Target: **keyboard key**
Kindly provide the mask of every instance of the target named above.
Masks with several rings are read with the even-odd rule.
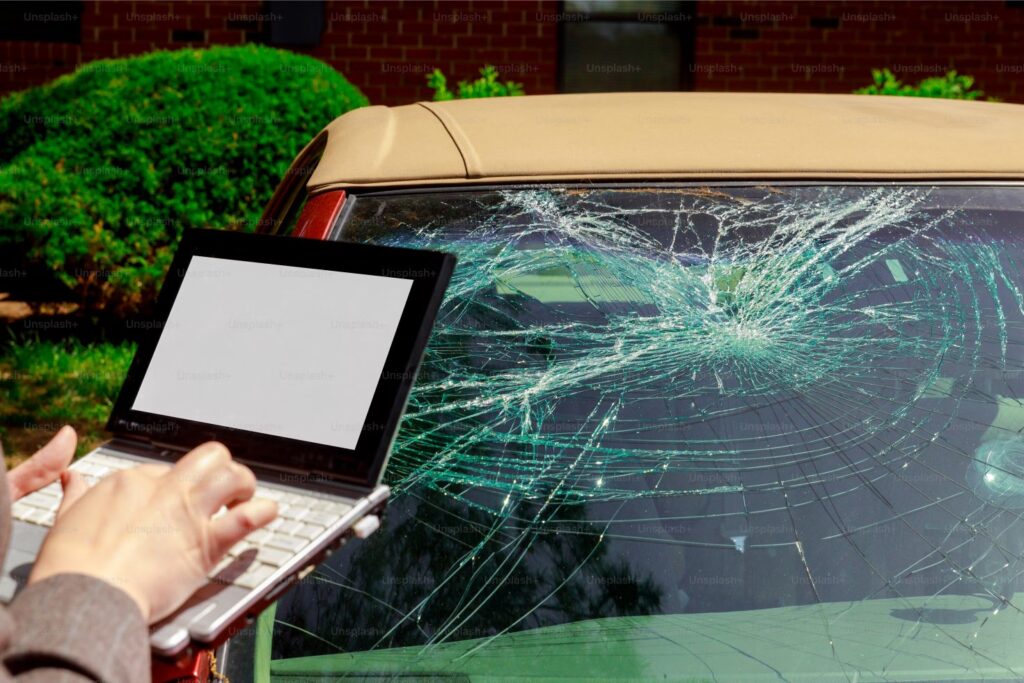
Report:
[[[250,568],[243,574],[234,580],[234,584],[246,588],[254,588],[272,575],[275,568],[257,564]]]
[[[273,534],[264,528],[261,528],[249,534],[245,540],[257,545],[263,544]]]
[[[301,519],[306,523],[324,526],[330,526],[339,520],[341,515],[333,513],[314,510],[309,512]]]
[[[86,458],[73,464],[69,469],[80,472],[85,475],[101,478],[110,474],[112,470],[108,468],[99,465],[90,461],[92,458]]]
[[[23,519],[28,522],[38,524],[43,524],[48,517],[49,512],[34,508],[30,508]]]
[[[257,488],[254,496],[276,501],[280,501],[283,496],[283,493],[275,489],[263,488]]]
[[[88,457],[88,460],[93,462],[98,465],[111,469],[126,469],[141,464],[131,459],[100,453],[96,453]]]
[[[111,469],[118,470],[128,469],[137,466],[142,463],[123,458],[109,458],[105,465]]]
[[[271,538],[266,541],[265,545],[271,547],[295,552],[307,545],[308,541],[304,539],[284,535],[276,533]]]
[[[17,501],[12,507],[12,517],[15,519],[24,521],[28,515],[34,508],[23,503],[23,501]]]
[[[331,502],[331,507],[327,509],[338,517],[344,516],[346,514],[353,508],[354,505],[337,502]]]
[[[52,483],[39,490],[39,493],[60,497],[64,494],[59,483]]]
[[[310,524],[304,524],[300,530],[293,532],[296,536],[307,539],[312,539],[317,537],[326,529],[322,526]]]
[[[227,552],[229,556],[237,557],[245,552],[249,550],[257,550],[261,548],[261,544],[271,537],[272,533],[263,529],[258,529],[250,534],[240,541]]]
[[[294,535],[303,527],[303,523],[295,520],[286,519],[283,523],[276,528],[275,532],[279,534]]]
[[[295,555],[293,553],[264,546],[259,548],[257,555],[257,560],[262,563],[276,568],[281,566]]]
[[[48,511],[55,510],[59,505],[60,499],[56,497],[42,494],[38,491],[21,499],[19,502],[30,507],[42,509]]]
[[[248,537],[235,544],[228,552],[228,556],[237,557],[250,550],[255,551],[258,549],[258,545],[249,541]]]
[[[283,518],[294,520],[302,519],[310,512],[305,508],[293,503],[279,508],[278,515]]]
[[[353,504],[349,503],[345,503],[340,501],[329,501],[330,505],[329,510],[334,511],[340,514],[344,514],[353,508]]]

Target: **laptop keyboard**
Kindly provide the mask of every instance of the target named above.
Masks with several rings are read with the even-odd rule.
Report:
[[[230,550],[227,555],[209,574],[210,580],[253,589],[304,548],[351,509],[351,505],[335,500],[257,485],[255,497],[275,500],[278,504],[279,516],[267,526],[251,533]],[[13,519],[48,527],[52,526],[63,495],[60,484],[55,482],[16,501],[12,506]],[[120,470],[137,466],[140,462],[103,453],[93,453],[71,464],[70,469],[82,474],[91,486],[103,478]],[[227,511],[223,508],[215,517]]]

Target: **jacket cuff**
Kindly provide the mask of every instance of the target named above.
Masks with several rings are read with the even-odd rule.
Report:
[[[150,679],[148,628],[138,607],[125,592],[97,578],[79,574],[59,574],[29,586],[17,596],[10,606],[10,613],[14,621],[14,634],[10,646],[3,656],[7,668],[14,674],[43,666],[53,666],[77,670],[99,681],[115,683],[136,683]]]

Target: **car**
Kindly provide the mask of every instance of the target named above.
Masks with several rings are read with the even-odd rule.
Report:
[[[256,680],[955,681],[1024,679],[1024,618],[1019,601],[1024,562],[1024,107],[1012,104],[850,95],[694,93],[623,93],[477,99],[358,109],[336,119],[299,155],[271,201],[259,229],[274,234],[441,249],[460,258],[396,442],[386,478],[395,491],[381,532],[345,548],[309,575],[232,648],[229,669]]]

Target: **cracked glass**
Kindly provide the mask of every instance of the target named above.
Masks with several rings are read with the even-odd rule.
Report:
[[[1015,593],[1024,569],[1024,276],[1024,187],[881,186],[677,187],[505,189],[358,197],[342,229],[343,239],[452,251],[460,258],[385,475],[394,490],[383,528],[367,541],[349,544],[278,603],[264,648],[273,680],[419,680],[582,679],[889,681],[1017,680],[1024,677],[1024,623]]]

